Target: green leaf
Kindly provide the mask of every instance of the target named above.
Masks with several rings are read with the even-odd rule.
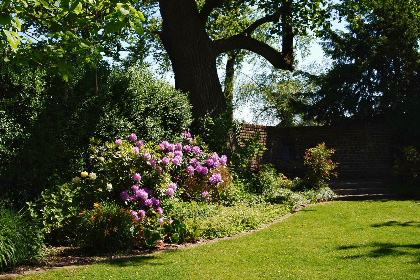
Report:
[[[6,36],[9,43],[12,48],[12,49],[16,50],[20,42],[20,37],[18,33],[13,31],[3,30],[3,31]]]
[[[120,21],[116,21],[118,22],[111,22],[106,25],[104,29],[106,33],[110,34],[111,33],[115,33],[119,31],[123,28],[125,27],[125,23]]]
[[[83,7],[81,2],[79,2],[76,7],[75,7],[73,11],[78,15],[79,14],[82,12]]]
[[[3,25],[7,25],[11,23],[12,19],[12,17],[8,14],[0,14],[0,24]]]

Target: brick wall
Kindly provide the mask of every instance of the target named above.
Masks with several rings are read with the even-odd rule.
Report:
[[[303,166],[303,158],[306,149],[314,147],[319,143],[325,142],[327,148],[332,148],[336,150],[332,160],[339,163],[339,165],[336,170],[339,174],[339,178],[372,178],[389,177],[392,172],[393,159],[392,144],[392,134],[389,128],[383,124],[359,124],[339,126],[297,127],[284,128],[246,124],[242,124],[241,139],[250,139],[256,132],[260,133],[261,137],[260,143],[267,149],[260,158],[253,162],[253,167],[257,168],[262,162],[271,163],[277,166],[280,171],[292,176],[302,176],[304,171]]]

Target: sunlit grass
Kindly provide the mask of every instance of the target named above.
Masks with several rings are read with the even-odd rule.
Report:
[[[201,245],[194,248],[161,253],[145,256],[119,260],[73,269],[64,269],[26,276],[22,279],[149,279],[420,279],[420,201],[368,201],[364,202],[337,202],[315,205],[304,209],[282,222],[273,225],[263,230],[244,236]]]

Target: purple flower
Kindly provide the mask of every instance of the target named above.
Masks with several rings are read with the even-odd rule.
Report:
[[[147,199],[144,201],[144,205],[146,206],[150,206],[153,205],[153,201],[151,199]]]
[[[183,133],[183,136],[186,138],[190,138],[191,136],[190,132],[186,131]]]
[[[227,160],[227,156],[226,155],[222,155],[220,158],[220,164],[224,166],[225,164],[226,166]]]
[[[183,148],[184,152],[188,153],[191,152],[191,148],[192,150],[191,146],[187,145],[186,144]]]
[[[176,157],[172,159],[172,163],[177,166],[178,165],[181,163],[182,159],[183,158],[176,156],[178,157]]]
[[[149,162],[151,167],[155,167],[156,165],[156,160],[152,159],[150,159]]]
[[[161,173],[163,171],[162,167],[158,167],[157,170],[157,172]]]
[[[139,210],[138,213],[138,215],[140,215],[142,219],[144,217],[146,213],[145,212],[144,210]]]
[[[221,174],[217,173],[215,173],[209,178],[209,182],[212,184],[216,184],[220,182],[221,180],[222,182],[222,179]]]
[[[168,150],[173,152],[175,149],[175,145],[173,144],[168,144],[167,148]]]
[[[139,148],[137,147],[133,147],[132,150],[133,153],[135,154],[139,154]]]
[[[143,158],[147,160],[151,159],[151,157],[150,153],[146,152],[143,154]]]
[[[178,150],[177,149],[174,153],[174,156],[177,157],[182,157],[183,155],[182,151]]]
[[[194,146],[192,149],[192,153],[195,155],[202,153],[201,152],[201,150],[199,146]]]
[[[139,220],[140,219],[135,211],[131,210],[130,212],[131,216],[134,220]]]
[[[116,145],[119,146],[122,144],[122,140],[121,139],[117,139],[115,142]]]
[[[163,209],[161,207],[157,207],[156,210],[156,212],[160,214],[161,216],[163,213]]]
[[[121,200],[126,201],[129,199],[129,195],[128,195],[127,191],[122,191],[120,194],[120,196]]]
[[[163,218],[160,218],[159,220],[159,224],[162,225],[163,225],[163,221],[164,223]]]
[[[139,187],[137,185],[133,185],[132,187],[131,185],[131,189],[133,192],[137,192],[139,189]]]
[[[137,196],[135,195],[133,195],[129,197],[129,200],[132,201],[137,201]]]
[[[190,163],[191,164],[195,166],[198,164],[196,163],[199,163],[197,159],[195,158],[191,158]]]
[[[207,167],[203,166],[200,171],[199,173],[204,174],[202,175],[207,175],[209,171]]]
[[[167,165],[168,163],[169,165],[169,159],[167,157],[163,157],[165,158],[161,158],[163,159],[161,160],[163,164]]]
[[[133,178],[134,181],[140,182],[141,178],[141,175],[139,173],[135,173],[132,178]]]
[[[174,192],[177,188],[177,184],[175,183],[170,183],[169,186],[169,188],[174,190]]]
[[[160,206],[160,201],[154,197],[151,198],[153,204],[157,206]]]
[[[128,140],[135,141],[137,140],[137,138],[136,134],[132,133],[133,134],[130,134],[128,138],[130,139]]]
[[[186,169],[186,171],[188,175],[192,175],[194,172],[194,167],[192,166],[188,166]]]
[[[140,189],[136,191],[136,196],[140,198],[145,201],[146,200],[148,199],[148,193],[143,190],[145,189]]]
[[[175,143],[175,150],[180,151],[182,150],[182,144],[181,143],[177,143],[176,145]]]
[[[159,143],[159,146],[161,150],[165,150],[165,146],[162,142],[160,145]]]
[[[174,194],[174,189],[170,188],[169,187],[166,191],[166,194],[170,196],[173,196]]]
[[[201,175],[201,171],[203,167],[198,163],[195,168],[198,174],[199,172]]]
[[[143,140],[142,142],[141,140],[136,142],[136,146],[139,147],[144,146]]]
[[[211,197],[209,197],[209,193],[207,191],[203,191],[201,195],[205,200],[207,200]]]
[[[147,188],[143,188],[144,191],[149,195],[153,195],[153,190]]]
[[[217,169],[219,166],[219,161],[215,161],[213,164],[213,168]]]
[[[168,148],[169,142],[168,141],[164,141],[160,144],[162,144],[164,148]]]
[[[209,158],[209,160],[208,158],[206,162],[207,166],[211,167],[212,165],[213,167],[214,162],[215,161],[211,158]]]
[[[217,153],[213,153],[213,155],[211,157],[213,160],[215,162],[219,160],[219,157]]]

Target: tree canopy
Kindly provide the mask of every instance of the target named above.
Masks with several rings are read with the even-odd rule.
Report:
[[[324,75],[316,77],[319,88],[308,95],[312,100],[312,106],[304,108],[310,118],[314,118],[328,123],[345,119],[352,119],[367,120],[377,118],[403,118],[407,120],[414,117],[413,113],[418,110],[420,94],[420,55],[419,50],[420,28],[420,3],[416,1],[395,1],[391,0],[371,1],[346,0],[336,6],[338,16],[347,22],[347,32],[329,30],[323,34],[326,52],[334,60],[333,67]]]
[[[34,62],[45,67],[52,67],[60,72],[64,79],[68,79],[72,71],[72,65],[81,66],[87,63],[95,64],[102,59],[101,53],[111,55],[116,51],[122,37],[120,36],[124,30],[141,34],[143,32],[142,23],[144,15],[133,7],[133,1],[99,0],[65,0],[61,1],[45,0],[8,0],[0,2],[0,46],[3,58],[7,61],[12,58],[21,63]]]

